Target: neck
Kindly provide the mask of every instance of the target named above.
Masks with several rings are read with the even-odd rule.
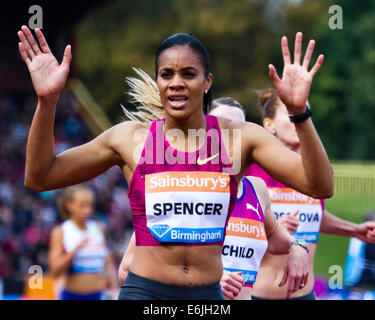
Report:
[[[202,111],[199,115],[195,114],[188,117],[190,118],[178,119],[174,118],[167,115],[165,116],[164,133],[171,129],[179,129],[183,131],[186,137],[188,134],[188,130],[191,129],[195,129],[197,130],[202,128],[206,128],[206,120],[204,115]]]
[[[283,144],[288,148],[291,150],[300,154],[300,145],[299,143],[293,144],[289,144],[284,142]]]
[[[71,219],[78,228],[82,230],[86,230],[86,222],[87,221],[78,219],[72,218]]]

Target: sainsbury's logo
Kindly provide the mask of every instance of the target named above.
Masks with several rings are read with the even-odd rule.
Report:
[[[272,204],[273,203],[288,203],[309,204],[320,204],[320,200],[319,199],[315,199],[311,197],[298,192],[292,189],[288,188],[270,188],[269,191]]]
[[[265,234],[264,225],[262,222],[250,219],[243,218],[239,218],[231,217],[229,220],[226,231],[226,235],[245,237],[263,240],[267,239]]]
[[[146,175],[146,193],[155,192],[187,191],[220,192],[229,192],[229,183],[230,179],[228,174],[219,172],[208,172],[200,171],[196,172],[174,171],[172,172],[162,172]]]

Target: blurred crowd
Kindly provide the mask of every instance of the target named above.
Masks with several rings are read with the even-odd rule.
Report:
[[[62,222],[57,209],[56,199],[61,190],[57,190],[38,193],[24,188],[25,153],[27,137],[37,102],[36,97],[25,94],[19,94],[12,96],[0,96],[0,264],[0,278],[16,278],[20,280],[24,279],[31,265],[40,265],[44,271],[48,273],[48,252],[50,233],[53,226]],[[111,168],[108,172],[86,183],[96,194],[96,205],[95,212],[92,217],[106,225],[108,245],[118,266],[132,233],[131,212],[127,194],[127,184],[119,168]],[[68,91],[63,91],[56,112],[55,141],[56,153],[60,153],[69,148],[85,143],[92,139],[93,135],[80,116],[74,96]]]

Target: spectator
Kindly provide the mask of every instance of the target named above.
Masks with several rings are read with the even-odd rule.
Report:
[[[23,281],[31,265],[40,265],[44,271],[48,271],[47,256],[51,229],[61,221],[57,212],[56,199],[58,192],[52,191],[37,193],[24,188],[25,141],[29,128],[27,124],[31,122],[33,107],[35,103],[34,98],[26,94],[19,93],[0,97],[0,251],[0,278],[11,278]],[[99,220],[107,226],[109,250],[113,251],[116,267],[120,264],[123,252],[132,233],[130,208],[127,196],[127,185],[121,173],[116,167],[89,183],[97,198],[96,211],[92,217]],[[56,114],[55,143],[59,153],[75,145],[84,143],[94,137],[76,109],[76,98],[68,91],[64,91],[60,102],[65,106],[58,109]]]

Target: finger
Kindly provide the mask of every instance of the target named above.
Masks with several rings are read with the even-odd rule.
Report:
[[[290,52],[289,51],[287,37],[283,36],[281,40],[281,44],[282,52],[283,57],[284,65],[291,64]]]
[[[371,230],[369,230],[366,235],[366,242],[374,242],[375,240],[375,232]]]
[[[242,275],[242,272],[240,271],[238,272],[234,272],[232,275],[235,280],[242,283],[244,282],[244,278],[240,275]]]
[[[241,288],[239,290],[237,287],[231,286],[229,286],[228,285],[227,290],[232,292],[234,296],[238,296],[239,293]]]
[[[290,214],[290,216],[294,217],[298,215],[299,211],[300,210],[296,210],[296,211]]]
[[[292,236],[296,231],[298,227],[299,226],[289,226],[287,229]]]
[[[297,32],[295,39],[294,54],[294,59],[293,63],[296,64],[296,63],[300,64],[301,57],[302,45],[302,34],[301,32]]]
[[[31,60],[35,57],[35,53],[34,52],[30,46],[30,45],[27,39],[26,38],[25,34],[21,31],[19,31],[18,34],[18,36],[26,51],[28,56],[30,59]]]
[[[298,276],[294,277],[294,283],[293,292],[295,292],[300,289],[301,289],[300,284],[301,284],[302,276]]]
[[[295,228],[297,228],[299,226],[300,222],[297,218],[297,220],[295,220],[294,219],[290,221],[290,225]]]
[[[228,291],[224,289],[222,289],[222,292],[225,298],[231,300],[235,300],[235,297],[232,292]]]
[[[31,32],[27,26],[22,26],[21,29],[25,35],[31,47],[35,54],[36,55],[40,54],[41,52],[39,46],[35,40]]]
[[[45,38],[42,32],[39,28],[36,28],[35,31],[37,37],[40,45],[43,52],[44,53],[51,53],[51,51]]]
[[[276,71],[275,67],[271,64],[269,66],[269,74],[271,78],[271,80],[272,80],[275,87],[275,88],[277,87],[279,82],[281,81]]]
[[[26,64],[28,66],[31,61],[27,54],[27,53],[22,42],[19,42],[19,49],[21,56],[23,60]]]
[[[72,58],[71,50],[71,46],[69,45],[67,45],[64,52],[63,60],[61,64],[61,66],[66,67],[64,68],[69,68],[70,63]]]
[[[297,290],[299,285],[299,280],[297,285],[295,277],[289,277],[288,282],[287,295],[287,299],[289,299],[293,293]]]
[[[302,283],[304,288],[306,286],[308,282],[308,278],[309,274],[307,273],[308,274],[304,275],[302,281],[301,279],[300,287],[301,285]]]
[[[241,281],[236,281],[233,279],[229,279],[226,281],[229,286],[232,287],[238,288],[236,289],[239,290],[243,287],[243,282]]]
[[[324,59],[324,55],[319,55],[319,56],[315,64],[311,70],[310,73],[313,77],[316,73],[317,73],[320,68],[322,64]]]
[[[314,51],[315,42],[314,40],[310,40],[307,48],[306,51],[303,62],[303,67],[306,69],[308,69],[311,59],[313,51]]]
[[[284,269],[284,273],[281,281],[279,284],[279,287],[283,287],[287,281],[288,277],[288,271],[285,267]]]

